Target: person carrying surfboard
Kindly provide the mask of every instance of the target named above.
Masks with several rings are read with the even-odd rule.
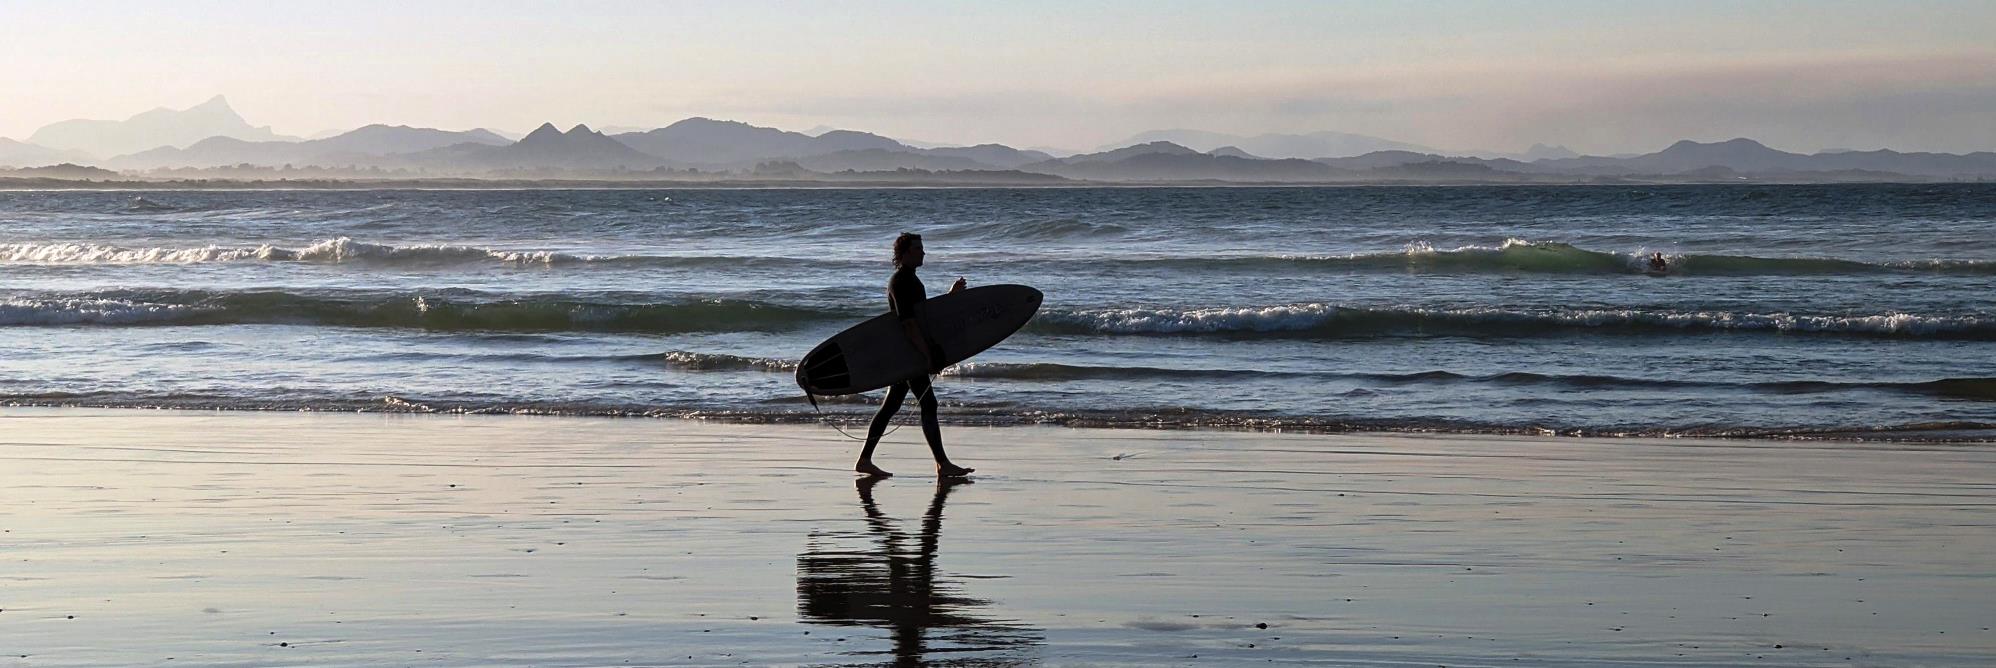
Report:
[[[867,476],[882,477],[893,475],[872,463],[871,458],[890,421],[911,392],[917,397],[921,415],[922,430],[934,458],[939,477],[964,477],[975,470],[958,466],[950,461],[943,447],[937,415],[937,405],[929,375],[920,375],[891,385],[869,428],[868,435],[854,470]],[[939,373],[943,354],[916,317],[927,298],[925,287],[915,271],[923,264],[925,254],[920,235],[902,232],[893,243],[895,271],[888,284],[888,301],[891,312],[899,319],[902,330],[916,350],[929,360],[930,374]],[[966,279],[958,278],[951,287],[950,294],[966,289]]]

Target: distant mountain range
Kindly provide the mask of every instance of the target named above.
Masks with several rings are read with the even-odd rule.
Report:
[[[105,162],[112,167],[143,170],[171,167],[213,167],[248,163],[262,166],[297,165],[343,166],[381,163],[384,156],[415,153],[461,144],[503,146],[514,143],[485,129],[458,132],[376,124],[322,139],[303,141],[247,141],[231,137],[218,136],[200,140],[185,148],[165,146],[113,158]]]
[[[1098,150],[1158,142],[1168,142],[1192,149],[1196,152],[1208,152],[1224,147],[1231,147],[1260,158],[1295,158],[1308,159],[1355,156],[1383,150],[1402,150],[1429,153],[1439,152],[1432,148],[1364,135],[1335,132],[1320,132],[1305,134],[1264,134],[1251,137],[1195,130],[1175,129],[1143,132],[1119,142],[1102,146]]]
[[[801,133],[725,120],[690,118],[657,129],[606,133],[578,124],[565,132],[548,123],[517,139],[488,129],[457,131],[377,124],[305,141],[279,135],[243,120],[221,96],[186,110],[152,110],[123,121],[64,121],[40,129],[26,143],[0,138],[0,167],[30,168],[71,162],[73,167],[35,174],[105,176],[74,165],[178,175],[201,169],[247,179],[264,172],[390,174],[397,178],[824,179],[859,181],[1038,183],[1069,181],[1223,183],[1482,182],[1568,183],[1607,180],[1701,181],[1766,180],[1839,181],[1996,178],[1996,153],[1953,154],[1839,150],[1802,154],[1777,150],[1745,138],[1710,143],[1681,141],[1655,153],[1623,156],[1583,156],[1559,146],[1535,145],[1523,153],[1448,154],[1427,147],[1349,133],[1267,134],[1250,137],[1192,130],[1145,132],[1092,153],[1062,155],[995,144],[949,146],[903,141],[868,132],[822,127]]]
[[[43,127],[28,138],[28,143],[59,150],[77,151],[94,156],[114,156],[165,146],[184,147],[211,137],[225,137],[248,141],[279,141],[297,139],[276,134],[268,127],[252,126],[231,108],[224,97],[219,95],[203,103],[180,111],[160,108],[138,114],[122,121],[96,120],[72,120],[59,122]]]
[[[399,166],[409,166],[455,172],[489,170],[529,172],[552,169],[588,170],[649,169],[661,166],[664,161],[636,150],[606,135],[579,124],[564,133],[548,122],[513,143],[461,142],[403,155],[387,161]]]
[[[91,161],[90,155],[80,151],[62,150],[0,137],[0,167],[14,166],[19,167],[45,165],[68,162],[74,163]]]

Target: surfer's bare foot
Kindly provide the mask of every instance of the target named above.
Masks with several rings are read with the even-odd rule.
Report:
[[[939,464],[937,470],[939,477],[946,478],[958,478],[967,476],[972,473],[976,469],[957,466],[952,464]]]
[[[861,462],[856,465],[855,470],[856,472],[872,478],[880,478],[889,477],[894,474],[882,469],[870,462]]]

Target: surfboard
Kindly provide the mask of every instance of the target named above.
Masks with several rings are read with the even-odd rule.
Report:
[[[928,361],[909,341],[897,317],[889,313],[859,323],[835,335],[815,347],[799,362],[796,374],[798,385],[809,395],[846,395],[874,390],[928,373]],[[941,349],[944,366],[959,363],[1000,343],[1025,325],[1037,311],[1044,297],[1039,290],[1025,285],[1003,284],[979,286],[925,300],[917,317],[923,329]]]

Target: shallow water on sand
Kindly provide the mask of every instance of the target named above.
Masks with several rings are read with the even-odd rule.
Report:
[[[1996,463],[1987,447],[1220,433],[1028,428],[948,430],[956,459],[981,469],[974,484],[939,487],[909,432],[891,436],[880,461],[903,476],[859,486],[842,470],[857,448],[826,428],[503,416],[450,417],[11,409],[0,414],[0,536],[0,666],[173,665],[235,666],[892,664],[901,661],[1115,665],[1320,662],[1341,665],[1769,666],[1986,665],[1996,660],[1995,489],[1975,474]]]

